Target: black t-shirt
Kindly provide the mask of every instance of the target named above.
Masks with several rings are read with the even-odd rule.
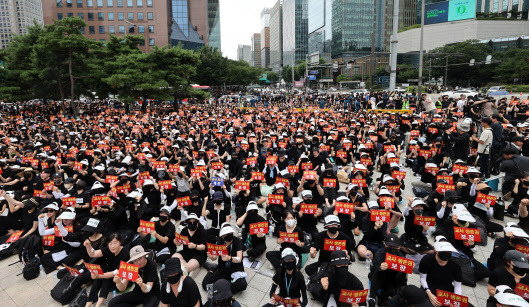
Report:
[[[303,249],[294,243],[289,242],[285,242],[281,244],[281,251],[282,251],[286,248],[291,248],[296,254],[301,255]],[[302,229],[298,226],[296,226],[292,232],[292,233],[296,233],[298,234],[298,238],[300,242],[304,242],[304,234]],[[285,223],[279,227],[279,231],[282,232],[287,232]]]
[[[103,270],[103,272],[107,272],[119,269],[120,262],[122,261],[127,262],[130,258],[129,254],[129,250],[124,247],[122,248],[120,252],[116,255],[110,251],[108,247],[105,247],[101,249],[103,256],[101,261],[100,264]]]
[[[511,289],[515,289],[517,283],[514,276],[506,270],[505,266],[500,266],[493,270],[490,275],[488,284],[494,287],[501,285],[508,285]],[[520,283],[527,285],[529,285],[529,274],[527,274],[522,278],[520,279]]]
[[[346,240],[346,246],[345,250],[348,252],[354,249],[354,241],[347,235],[340,231],[339,232],[336,238],[330,238],[326,230],[319,233],[317,238],[315,242],[315,248],[320,251],[319,258],[318,262],[330,262],[330,255],[332,251],[328,250],[324,250],[324,245],[325,239],[336,240]]]
[[[160,235],[164,237],[168,237],[168,241],[165,244],[158,240],[155,241],[155,247],[157,251],[159,251],[166,247],[168,247],[170,251],[170,252],[174,252],[176,249],[176,247],[174,243],[175,233],[175,228],[174,224],[170,221],[168,221],[165,225],[161,225],[161,221],[156,221],[155,226],[155,231]]]
[[[209,213],[207,217],[212,220],[211,227],[213,228],[220,229],[221,224],[225,222],[226,222],[226,217],[230,215],[230,212],[231,206],[225,202],[219,211],[218,212],[214,203],[210,202],[206,207],[207,208],[205,209],[209,211]]]
[[[189,238],[190,243],[194,243],[196,245],[207,245],[207,235],[206,231],[199,222],[197,229],[191,237],[188,227],[186,227],[182,230],[180,234]],[[193,255],[192,258],[196,258],[199,256],[206,257],[207,250],[200,251],[196,249],[190,249],[187,245],[183,245],[183,251],[188,254]]]
[[[461,269],[457,263],[452,260],[448,260],[445,266],[441,266],[436,259],[436,254],[427,254],[421,261],[419,267],[419,272],[423,274],[428,274],[426,279],[429,287],[432,293],[436,293],[437,288],[438,289],[450,292],[454,292],[453,282],[462,282],[462,274]]]
[[[160,300],[163,304],[167,304],[171,307],[195,307],[198,301],[202,306],[201,300],[201,296],[197,285],[194,280],[190,276],[186,276],[182,282],[182,289],[176,297],[170,286],[169,287],[169,293],[167,293],[167,283],[165,280],[162,284],[161,289]]]
[[[228,271],[229,273],[238,272],[244,272],[244,267],[242,262],[236,263],[229,261],[229,264],[222,260],[222,257],[218,256],[218,270],[224,271]],[[232,242],[227,248],[228,254],[232,257],[237,257],[237,252],[243,250],[243,244],[241,239],[237,237],[234,237]],[[217,244],[220,245],[227,245],[222,238],[220,238]]]
[[[302,291],[306,291],[306,288],[304,278],[302,274],[298,272],[294,272],[294,275],[289,275],[282,271],[284,270],[279,270],[273,277],[273,282],[278,285],[279,291],[278,295],[283,298],[288,298],[286,297],[295,298],[302,298]]]
[[[144,267],[139,269],[139,274],[138,276],[142,278],[144,284],[151,282],[153,282],[152,290],[148,293],[152,295],[158,296],[160,292],[160,283],[156,263],[149,259],[147,259],[147,263]],[[133,292],[140,294],[145,294],[139,286],[134,286]]]
[[[23,228],[24,232],[23,235],[29,231],[32,228],[35,221],[38,221],[38,213],[36,209],[33,212],[29,213],[26,211],[22,214],[22,218]]]

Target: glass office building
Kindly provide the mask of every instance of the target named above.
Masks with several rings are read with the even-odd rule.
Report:
[[[204,41],[195,29],[195,28],[190,21],[190,13],[188,0],[172,0],[172,21],[170,38],[172,47],[181,44],[186,49],[191,49],[195,50],[200,48],[205,45]]]
[[[305,61],[305,56],[308,52],[308,0],[283,0],[283,61],[284,65],[291,65],[299,60]]]
[[[280,72],[283,64],[283,35],[282,0],[277,0],[276,4],[272,8],[270,12],[270,67],[276,72]]]
[[[332,19],[333,9],[332,11],[333,1],[340,1],[338,0],[308,0],[308,30],[309,34],[308,41],[308,54],[319,53],[320,57],[323,57],[327,62],[331,62],[331,43],[333,38],[332,23]]]
[[[221,48],[221,40],[220,19],[219,0],[208,0],[208,8],[207,6],[208,14],[208,45],[216,48],[220,50]]]

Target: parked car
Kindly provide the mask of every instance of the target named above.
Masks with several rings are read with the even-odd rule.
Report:
[[[472,96],[478,96],[481,94],[478,92],[473,90],[463,89],[459,89],[461,90],[449,91],[448,91],[441,93],[441,97],[446,95],[447,96],[450,98],[460,98],[461,95]]]
[[[486,93],[487,96],[491,94],[490,93],[498,91],[506,91],[506,87],[504,86],[494,86],[490,87]]]

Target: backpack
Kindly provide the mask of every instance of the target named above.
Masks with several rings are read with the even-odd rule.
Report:
[[[88,297],[86,289],[82,289],[82,290],[74,299],[69,305],[69,307],[84,307],[86,304],[88,300]]]
[[[41,238],[37,236],[32,235],[18,241],[17,240],[19,252],[19,260],[24,264],[30,261],[36,257],[38,258],[43,255],[42,243]]]
[[[323,288],[321,282],[321,278],[328,277],[331,270],[331,268],[327,262],[322,262],[318,270],[314,275],[309,277],[309,281],[307,289],[312,295],[314,299],[320,302],[324,303],[328,299],[326,292]]]
[[[25,263],[24,267],[21,274],[23,275],[24,279],[29,280],[31,280],[37,278],[40,274],[40,259],[37,257],[32,258],[32,259]]]
[[[50,292],[53,299],[60,303],[64,305],[69,303],[73,301],[82,289],[82,285],[86,283],[86,282],[90,277],[84,274],[75,277],[68,273],[63,276]]]

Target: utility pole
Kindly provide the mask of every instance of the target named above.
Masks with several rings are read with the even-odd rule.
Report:
[[[305,81],[306,91],[305,91],[307,94],[308,90],[308,54],[306,54],[306,62],[305,79],[304,79]],[[318,61],[318,66],[319,64],[319,59]]]
[[[446,55],[445,70],[444,83],[443,81],[444,85],[446,91],[447,86],[448,70],[448,61],[449,55]]]
[[[423,68],[423,64],[424,42],[424,32],[425,4],[425,0],[421,0],[421,20],[420,41],[420,47],[419,62],[419,66],[418,87],[418,99],[420,99],[422,92],[422,84]]]
[[[292,59],[292,72],[291,70],[292,76],[292,89],[294,89],[295,73],[295,49],[294,52]]]
[[[373,26],[373,30],[371,40],[372,40],[371,53],[370,60],[371,58],[371,65],[372,69],[371,76],[371,88],[369,89],[373,90],[375,79],[374,81],[375,75],[375,46],[376,28],[377,0],[374,0],[374,5]]]
[[[399,8],[400,8],[399,4],[399,0],[394,0],[393,15],[393,33],[391,37],[391,42],[390,71],[391,69],[390,75],[390,79],[389,90],[394,92],[396,85],[397,62],[398,32],[398,26]]]

